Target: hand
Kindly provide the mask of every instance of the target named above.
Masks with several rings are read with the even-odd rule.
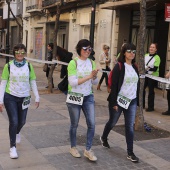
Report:
[[[118,106],[114,106],[113,109],[117,111],[118,111]]]
[[[168,78],[166,79],[170,78],[170,72],[168,72],[165,76],[165,78]]]
[[[4,105],[2,104],[0,104],[0,112],[3,112],[3,109]]]
[[[39,102],[35,102],[36,110],[39,106]]]
[[[89,76],[90,76],[90,78],[98,77],[97,76],[98,70],[93,70]]]

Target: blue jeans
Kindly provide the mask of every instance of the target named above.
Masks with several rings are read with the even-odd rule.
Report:
[[[80,113],[81,109],[82,109],[85,116],[88,129],[87,130],[87,137],[86,146],[86,150],[90,150],[92,143],[95,131],[95,116],[94,97],[92,93],[91,95],[85,96],[82,105],[77,105],[69,103],[67,103],[68,111],[69,111],[70,119],[71,124],[69,133],[70,135],[71,147],[76,147],[76,136],[78,124],[79,123]]]
[[[112,108],[114,107],[109,106],[109,116],[110,114],[109,120],[106,124],[103,133],[102,138],[105,140],[107,140],[107,138],[110,132],[117,122],[123,110],[125,121],[125,134],[127,146],[127,149],[128,153],[134,152],[133,151],[133,147],[134,129],[134,125],[136,113],[137,107],[137,99],[133,99],[130,104],[128,109],[125,109],[119,106],[118,107],[118,111]]]
[[[4,98],[4,104],[8,115],[9,123],[9,131],[10,143],[10,147],[16,146],[16,134],[18,134],[19,133],[21,129],[24,125],[26,121],[27,112],[28,108],[23,110],[22,109],[22,105],[24,97],[18,97],[11,95],[7,93],[5,93]]]

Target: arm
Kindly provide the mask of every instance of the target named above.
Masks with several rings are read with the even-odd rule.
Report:
[[[38,92],[36,81],[36,76],[34,70],[34,69],[31,63],[30,64],[30,85],[33,91],[35,98],[35,104],[37,109],[39,106],[39,100],[40,98]]]
[[[70,85],[72,86],[76,86],[82,84],[91,79],[96,81],[98,80],[95,80],[97,76],[98,70],[94,70],[96,69],[96,66],[94,62],[92,60],[92,72],[88,75],[84,77],[80,78],[77,77],[77,68],[76,63],[73,59],[69,64],[67,68],[68,70],[68,80]]]
[[[109,104],[113,107],[117,106],[117,102],[118,88],[119,82],[120,70],[118,62],[113,69],[112,78],[111,92],[110,93],[108,98]]]
[[[92,79],[92,83],[94,83],[98,82],[98,80],[96,76],[97,76],[97,72],[99,72],[97,70],[93,70],[90,75],[87,76],[82,78],[77,78],[77,76],[73,75],[74,76],[69,76],[68,79],[70,85],[72,86],[76,86],[82,84],[91,79]]]
[[[165,78],[168,78],[166,79],[170,78],[170,71],[168,71],[168,72],[165,76]]]
[[[155,72],[158,68],[159,67],[155,66],[152,68],[148,67],[148,70],[146,71],[151,71]]]
[[[40,97],[39,96],[37,87],[36,82],[35,80],[31,80],[30,83],[32,89],[35,97],[35,104],[37,109],[39,107],[39,103]]]
[[[3,103],[5,90],[7,82],[7,80],[3,80],[1,81],[0,90],[0,112],[4,111],[3,110]]]
[[[105,59],[105,55],[102,53],[99,58],[99,63],[101,64],[105,64],[106,63]]]

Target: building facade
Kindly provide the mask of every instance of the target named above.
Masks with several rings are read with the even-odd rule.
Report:
[[[160,70],[160,76],[163,77],[166,71],[169,70],[170,62],[170,23],[165,21],[165,4],[168,3],[168,0],[148,0],[146,4],[146,11],[147,9],[146,18],[146,40],[144,45],[145,51],[147,54],[150,43],[154,42],[158,44],[158,53],[161,59]],[[140,22],[140,4],[138,0],[116,0],[108,2],[107,2],[99,6],[101,7],[99,8],[111,10],[115,11],[116,15],[115,23],[115,29],[113,30],[114,34],[114,40],[112,40],[116,43],[111,47],[114,49],[115,56],[116,55],[120,48],[123,42],[133,42],[136,46],[137,42],[137,38],[139,30]]]
[[[30,56],[40,59],[46,59],[46,47],[49,42],[53,42],[55,22],[56,18],[56,8],[59,1],[55,0],[46,1],[38,0],[35,1],[25,0],[23,6],[23,43],[27,45],[28,52]],[[75,51],[75,47],[78,41],[83,38],[89,39],[90,34],[91,14],[91,1],[87,0],[86,2],[71,0],[73,1],[67,1],[65,6],[64,4],[61,12],[59,26],[57,38],[57,44],[62,47],[69,51],[73,52],[74,56],[78,56]],[[98,57],[101,53],[103,44],[111,45],[112,36],[113,18],[113,11],[111,10],[100,9],[98,5],[104,2],[102,1],[96,1],[97,3],[95,16],[95,26],[94,45],[95,55],[96,61],[98,61]]]

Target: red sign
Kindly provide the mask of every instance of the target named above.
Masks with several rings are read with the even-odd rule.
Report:
[[[165,21],[166,21],[170,22],[170,3],[166,4],[165,5]]]

